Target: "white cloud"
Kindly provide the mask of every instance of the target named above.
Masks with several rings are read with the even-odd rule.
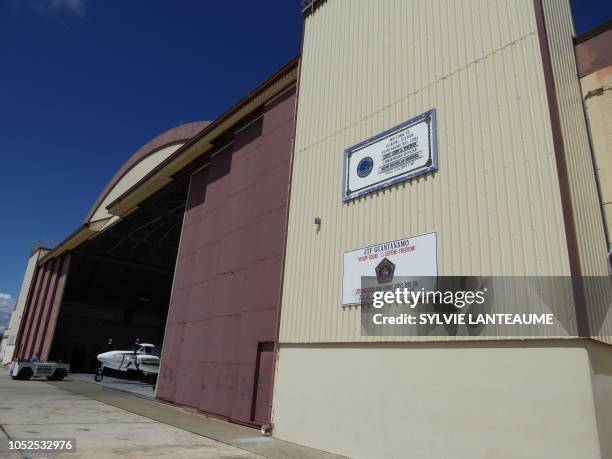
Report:
[[[18,1],[13,0],[12,4],[15,7],[25,7],[40,13],[65,12],[74,14],[82,17],[85,16],[85,6],[88,0],[16,0]]]
[[[8,327],[13,310],[15,302],[11,294],[5,293],[0,293],[0,336],[4,331]]]
[[[85,12],[85,0],[46,0],[50,1],[50,5],[52,9],[59,10],[66,10],[74,13],[80,16],[84,16]]]

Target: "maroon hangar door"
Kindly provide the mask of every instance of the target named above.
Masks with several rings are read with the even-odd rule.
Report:
[[[263,425],[270,421],[277,327],[285,240],[295,100],[295,81],[271,96],[252,113],[224,132],[203,167],[192,173],[172,292],[157,392],[159,398],[185,405],[241,423]],[[258,96],[258,89],[246,99]]]
[[[269,407],[271,406],[272,398],[273,382],[275,355],[274,350],[274,343],[260,343],[257,360],[256,375],[254,391],[253,409],[251,418],[258,424],[266,424],[269,420]]]
[[[43,260],[49,249],[37,248],[33,253],[37,252],[40,263],[36,266],[28,294],[22,318],[15,343],[14,360],[28,360],[34,356],[43,361],[47,360],[56,323],[59,309],[66,281],[70,259],[69,254],[47,260]]]

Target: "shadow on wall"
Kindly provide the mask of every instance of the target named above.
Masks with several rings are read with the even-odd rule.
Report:
[[[610,351],[609,346],[598,342],[589,340],[588,352],[591,365],[594,402],[597,421],[601,453],[601,457],[610,458],[612,457],[612,428],[612,359],[610,359]]]

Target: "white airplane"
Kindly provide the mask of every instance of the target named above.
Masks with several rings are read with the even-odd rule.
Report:
[[[99,382],[103,379],[104,368],[122,372],[134,371],[143,373],[145,377],[152,379],[156,377],[159,372],[159,364],[161,353],[161,347],[146,343],[137,343],[135,349],[131,351],[110,351],[97,355],[97,359],[100,363],[95,376],[95,380]]]

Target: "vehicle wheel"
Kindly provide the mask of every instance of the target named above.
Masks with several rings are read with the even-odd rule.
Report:
[[[64,379],[68,374],[67,370],[62,368],[56,370],[55,371],[52,376],[47,377],[48,380],[56,381],[60,381]]]
[[[97,382],[101,382],[103,379],[103,375],[100,373],[96,373],[94,377],[94,380]]]
[[[18,373],[16,377],[14,377],[14,379],[19,380],[29,380],[33,377],[33,372],[31,368],[21,368]]]

